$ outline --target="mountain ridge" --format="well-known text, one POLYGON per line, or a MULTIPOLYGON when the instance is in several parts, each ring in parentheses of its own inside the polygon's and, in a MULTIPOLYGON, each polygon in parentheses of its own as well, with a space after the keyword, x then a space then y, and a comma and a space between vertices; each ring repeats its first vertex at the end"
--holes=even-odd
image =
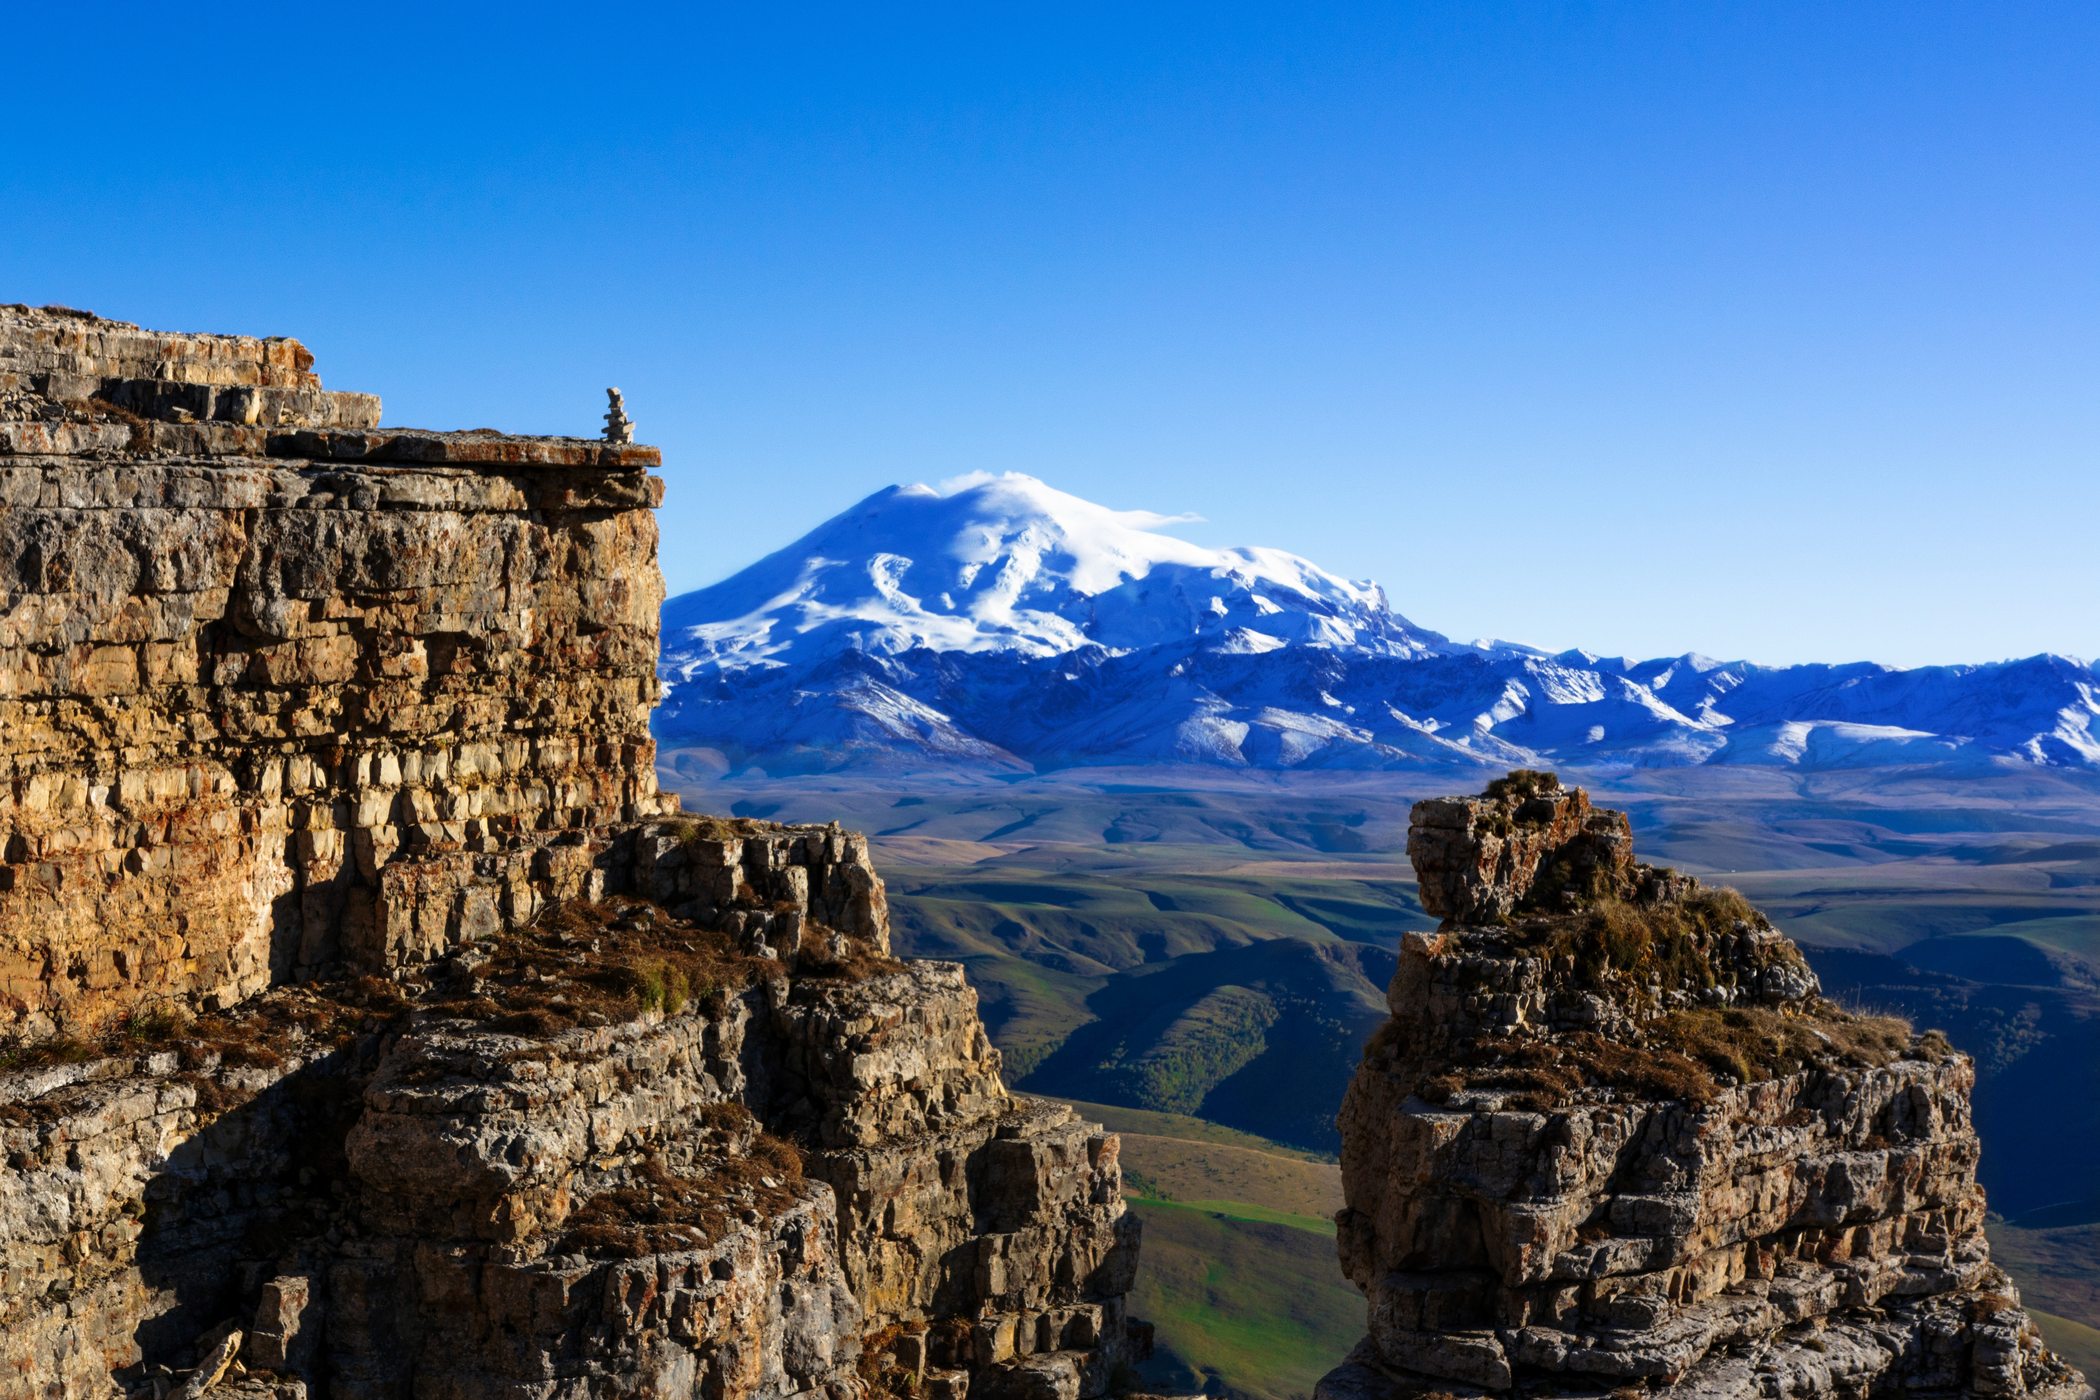
POLYGON ((1867 661, 1770 666, 1687 653, 1643 660, 1501 642, 1455 642, 1396 611, 1377 582, 1346 580, 1281 549, 1200 547, 1160 531, 1190 517, 1107 509, 1022 475, 974 475, 945 485, 886 487, 727 580, 666 603, 658 734, 667 744, 711 750, 723 767, 785 773, 864 767, 971 767, 1016 772, 1117 763, 1194 763, 1257 768, 1466 768, 1547 762, 1576 768, 1742 763, 1797 768, 2028 765, 2100 769, 2100 673, 2078 658, 2050 653, 2010 661, 1904 669, 1867 661))

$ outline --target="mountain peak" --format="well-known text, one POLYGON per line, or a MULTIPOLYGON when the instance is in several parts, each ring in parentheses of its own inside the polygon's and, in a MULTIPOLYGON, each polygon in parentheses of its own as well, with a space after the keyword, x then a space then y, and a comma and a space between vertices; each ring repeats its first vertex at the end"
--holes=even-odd
POLYGON ((1102 506, 1021 473, 974 473, 938 484, 890 485, 729 579, 665 605, 660 737, 721 750, 736 764, 840 768, 868 759, 1030 766, 1192 762, 1260 767, 1348 767, 1744 763, 1798 767, 2024 764, 2100 767, 2100 677, 2069 657, 1903 671, 1868 663, 1767 668, 1687 653, 1648 661, 1491 642, 1456 645, 1395 613, 1376 583, 1348 581, 1282 549, 1206 547, 1167 532, 1200 517, 1102 506))
POLYGON ((1161 532, 1199 517, 1101 506, 1020 473, 975 473, 934 487, 920 484, 886 487, 729 580, 673 601, 665 613, 666 642, 694 664, 727 668, 804 663, 845 649, 893 656, 922 648, 943 653, 1000 652, 1038 658, 1097 648, 1114 654, 1179 640, 1261 645, 1359 646, 1391 654, 1420 653, 1442 641, 1393 615, 1377 585, 1345 581, 1290 553, 1271 549, 1213 549, 1161 532))

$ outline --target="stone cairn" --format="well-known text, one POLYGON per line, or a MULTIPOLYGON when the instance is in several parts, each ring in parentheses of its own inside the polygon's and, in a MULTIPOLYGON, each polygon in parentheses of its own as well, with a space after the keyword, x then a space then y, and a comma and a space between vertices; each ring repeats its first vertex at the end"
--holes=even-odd
POLYGON ((607 388, 609 404, 605 419, 604 441, 615 444, 628 444, 634 442, 634 424, 625 412, 622 391, 616 387, 607 388))

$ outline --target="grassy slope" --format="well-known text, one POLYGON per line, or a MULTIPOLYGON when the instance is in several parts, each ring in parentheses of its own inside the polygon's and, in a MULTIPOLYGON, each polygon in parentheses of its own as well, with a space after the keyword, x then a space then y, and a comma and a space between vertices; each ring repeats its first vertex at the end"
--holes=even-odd
POLYGON ((1331 1157, 1277 1144, 1259 1136, 1198 1117, 1064 1097, 1064 1101, 1089 1118, 1121 1134, 1137 1134, 1196 1143, 1211 1143, 1305 1162, 1332 1165, 1331 1157))
POLYGON ((1198 1119, 1080 1103, 1123 1134, 1123 1158, 1134 1210, 1144 1223, 1143 1262, 1132 1311, 1155 1326, 1156 1353, 1143 1375, 1153 1388, 1180 1392, 1204 1388, 1258 1400, 1300 1398, 1360 1340, 1365 1322, 1363 1297, 1342 1279, 1335 1257, 1332 1213, 1341 1203, 1339 1166, 1198 1119))
POLYGON ((1378 935, 1420 918, 1409 885, 1394 878, 1391 860, 1313 852, 1245 874, 1245 849, 1174 844, 1074 847, 1066 843, 1032 843, 1005 849, 947 838, 878 836, 900 951, 963 961, 980 991, 988 1028, 1007 1056, 1009 1079, 1027 1090, 1199 1113, 1302 1146, 1333 1149, 1332 1110, 1362 1041, 1384 1016, 1382 990, 1391 968, 1390 939, 1378 935), (1272 1092, 1277 1082, 1318 1085, 1316 1100, 1272 1092), (961 868, 916 862, 965 855, 961 868))
POLYGON ((1123 1159, 1133 1209, 1144 1223, 1143 1265, 1132 1310, 1156 1326, 1157 1355, 1144 1371, 1148 1385, 1167 1390, 1211 1389, 1258 1400, 1285 1400, 1310 1394, 1311 1385, 1360 1340, 1364 1324, 1364 1299, 1342 1279, 1335 1257, 1332 1215, 1342 1202, 1337 1164, 1196 1118, 1078 1101, 1074 1106, 1123 1135, 1123 1159))
POLYGON ((1338 1169, 1332 1164, 1243 1148, 1208 1143, 1195 1150, 1184 1140, 1131 1133, 1122 1134, 1122 1161, 1132 1190, 1157 1198, 1190 1202, 1246 1202, 1291 1218, 1317 1220, 1320 1229, 1330 1234, 1332 1218, 1343 1204, 1338 1169))
POLYGON ((1331 1233, 1238 1218, 1219 1210, 1189 1204, 1146 1203, 1133 1206, 1145 1224, 1144 1263, 1132 1301, 1133 1311, 1156 1325, 1156 1351, 1143 1373, 1153 1387, 1172 1390, 1214 1389, 1267 1400, 1309 1395, 1313 1384, 1359 1341, 1364 1327, 1364 1299, 1339 1276, 1331 1233))
POLYGON ((1235 1200, 1207 1199, 1173 1199, 1139 1193, 1127 1198, 1133 1205, 1149 1209, 1164 1208, 1193 1211, 1226 1220, 1283 1226, 1331 1240, 1335 1234, 1335 1224, 1330 1217, 1296 1214, 1235 1200))

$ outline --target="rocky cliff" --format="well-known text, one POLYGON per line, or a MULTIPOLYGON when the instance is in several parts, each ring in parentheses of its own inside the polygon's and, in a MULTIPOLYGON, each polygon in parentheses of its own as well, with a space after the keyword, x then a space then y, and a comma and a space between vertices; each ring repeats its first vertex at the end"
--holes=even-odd
POLYGON ((648 731, 661 585, 655 562, 653 449, 597 441, 382 430, 377 400, 323 390, 296 341, 164 335, 67 311, 9 308, 0 314, 0 1000, 8 1025, 0 1062, 0 1396, 227 1395, 370 1397, 864 1396, 872 1392, 1065 1400, 1102 1394, 1131 1341, 1123 1305, 1137 1253, 1111 1136, 1058 1107, 1009 1096, 959 967, 892 960, 885 900, 862 839, 842 831, 685 817, 656 793, 648 731))
POLYGON ((0 1013, 28 1035, 107 1024, 146 1007, 226 1006, 275 982, 422 959, 584 890, 559 852, 658 811, 648 727, 662 586, 655 560, 656 451, 584 441, 376 430, 378 400, 323 391, 297 341, 158 335, 88 316, 0 309, 0 1013))
POLYGON ((1368 1297, 1368 1337, 1320 1386, 1324 1400, 1376 1400, 1444 1394, 1756 1396, 2083 1396, 2091 1392, 2047 1351, 1987 1250, 1969 1102, 1974 1068, 1937 1036, 1827 1002, 1798 950, 1738 896, 1635 861, 1628 821, 1543 774, 1517 773, 1475 798, 1419 803, 1409 842, 1424 905, 1442 927, 1406 935, 1389 997, 1393 1018, 1369 1045, 1341 1112, 1346 1207, 1337 1219, 1343 1269, 1368 1297))

